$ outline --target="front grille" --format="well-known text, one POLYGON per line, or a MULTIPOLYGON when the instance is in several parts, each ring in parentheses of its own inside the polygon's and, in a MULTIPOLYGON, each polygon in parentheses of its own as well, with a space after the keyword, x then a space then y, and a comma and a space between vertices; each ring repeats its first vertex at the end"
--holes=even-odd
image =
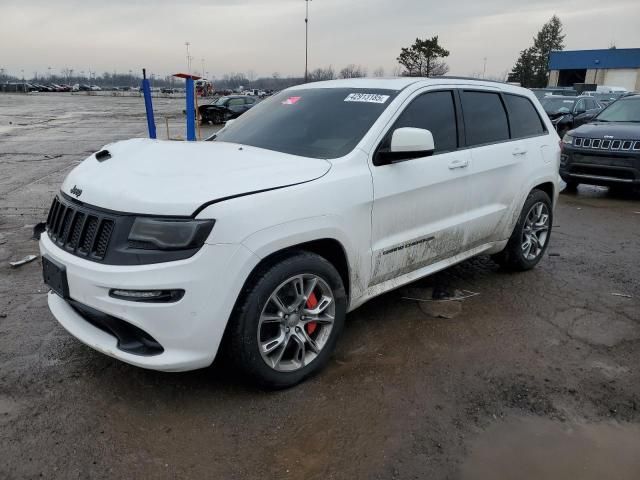
POLYGON ((618 140, 582 138, 583 137, 576 137, 572 145, 577 148, 581 148, 593 150, 627 151, 640 151, 640 141, 636 140, 630 140, 622 139, 618 140))
POLYGON ((47 220, 47 229, 50 239, 60 247, 76 255, 90 258, 96 260, 102 260, 106 254, 109 241, 114 229, 114 220, 106 217, 102 214, 74 204, 56 197, 53 202, 47 220))

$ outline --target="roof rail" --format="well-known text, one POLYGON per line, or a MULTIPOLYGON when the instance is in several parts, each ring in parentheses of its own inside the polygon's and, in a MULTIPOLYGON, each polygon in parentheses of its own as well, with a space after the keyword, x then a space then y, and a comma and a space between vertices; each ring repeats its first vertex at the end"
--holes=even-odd
POLYGON ((502 81, 482 79, 482 78, 471 77, 459 76, 449 76, 446 75, 442 76, 437 76, 427 77, 425 78, 434 79, 443 79, 462 80, 466 80, 481 81, 491 83, 506 84, 506 82, 502 81))

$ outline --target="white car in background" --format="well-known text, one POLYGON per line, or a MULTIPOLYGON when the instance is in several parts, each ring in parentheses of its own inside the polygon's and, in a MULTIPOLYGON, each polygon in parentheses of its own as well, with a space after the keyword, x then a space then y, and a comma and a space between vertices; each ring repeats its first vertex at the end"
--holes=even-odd
POLYGON ((558 194, 559 138, 532 92, 505 84, 473 80, 400 78, 396 79, 355 79, 314 83, 290 88, 264 101, 204 143, 136 139, 108 145, 70 172, 54 201, 40 242, 45 280, 52 290, 48 297, 51 312, 70 333, 97 350, 136 366, 165 371, 183 371, 209 366, 220 350, 259 383, 273 388, 296 384, 326 365, 344 326, 346 313, 374 297, 479 254, 493 254, 502 265, 517 270, 531 269, 540 261, 549 243, 555 202, 558 194))

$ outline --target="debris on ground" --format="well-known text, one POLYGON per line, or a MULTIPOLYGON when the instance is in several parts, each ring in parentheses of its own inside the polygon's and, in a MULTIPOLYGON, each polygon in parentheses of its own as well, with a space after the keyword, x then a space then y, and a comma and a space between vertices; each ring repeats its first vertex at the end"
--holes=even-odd
POLYGON ((32 261, 39 257, 37 256, 39 255, 29 255, 17 261, 11 262, 9 262, 9 265, 13 268, 19 267, 32 261))
POLYGON ((402 293, 402 300, 416 301, 421 311, 426 315, 436 318, 452 319, 461 313, 462 309, 462 301, 475 296, 479 295, 479 293, 466 290, 460 290, 456 289, 451 292, 447 289, 441 286, 437 286, 433 288, 413 288, 405 289, 402 293))
POLYGON ((401 298, 404 300, 408 300, 420 302, 437 302, 460 301, 479 295, 479 293, 466 290, 454 290, 453 296, 446 293, 443 295, 437 288, 433 289, 426 289, 407 289, 405 294, 401 298), (426 293, 430 291, 433 292, 430 297, 419 294, 421 293, 426 293))
POLYGON ((634 298, 631 295, 622 293, 618 293, 612 292, 611 295, 626 298, 634 298))
POLYGON ((435 318, 453 319, 461 313, 462 309, 462 301, 447 301, 443 302, 437 301, 432 302, 418 302, 419 309, 426 315, 435 318))

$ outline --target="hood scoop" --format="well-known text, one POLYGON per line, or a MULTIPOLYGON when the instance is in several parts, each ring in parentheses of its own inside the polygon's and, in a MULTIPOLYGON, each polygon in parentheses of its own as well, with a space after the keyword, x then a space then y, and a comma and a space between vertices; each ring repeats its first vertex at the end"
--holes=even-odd
POLYGON ((111 154, 108 150, 104 149, 95 154, 96 159, 100 162, 102 162, 111 158, 111 154))

